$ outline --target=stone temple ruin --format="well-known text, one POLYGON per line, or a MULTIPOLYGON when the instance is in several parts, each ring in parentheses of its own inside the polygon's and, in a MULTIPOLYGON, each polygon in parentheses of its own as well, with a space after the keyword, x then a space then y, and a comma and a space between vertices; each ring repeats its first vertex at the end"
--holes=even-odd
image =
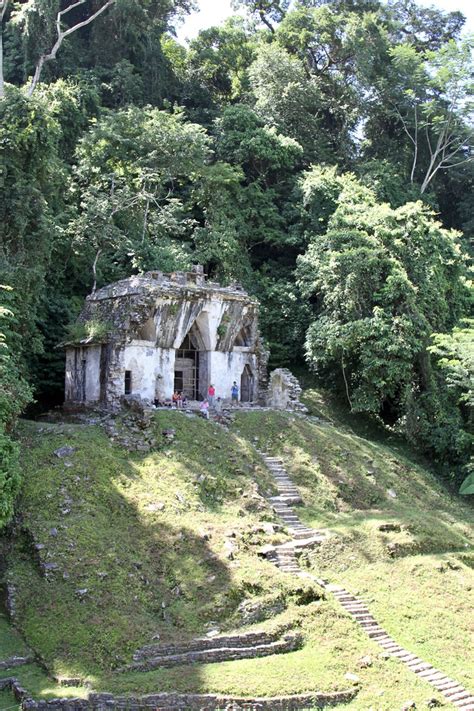
POLYGON ((214 384, 217 396, 228 400, 233 381, 238 383, 241 402, 265 403, 267 382, 267 357, 258 328, 258 304, 236 283, 226 287, 206 280, 202 266, 195 266, 192 271, 167 274, 158 271, 130 277, 102 288, 88 296, 76 328, 78 334, 74 340, 66 344, 66 368, 65 399, 67 404, 98 404, 112 409, 119 408, 127 396, 138 396, 144 400, 163 402, 170 399, 175 390, 181 391, 190 400, 200 400, 206 397, 208 386, 214 384))

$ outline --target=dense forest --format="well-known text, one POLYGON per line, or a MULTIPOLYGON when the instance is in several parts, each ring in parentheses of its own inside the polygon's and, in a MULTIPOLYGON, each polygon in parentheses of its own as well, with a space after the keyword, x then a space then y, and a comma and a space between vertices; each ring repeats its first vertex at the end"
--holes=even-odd
POLYGON ((472 41, 462 33, 464 16, 418 6, 411 0, 298 0, 236 0, 240 14, 201 32, 186 48, 176 41, 175 24, 193 9, 191 0, 1 0, 2 50, 0 101, 2 191, 0 225, 0 522, 8 519, 18 485, 17 448, 10 434, 16 417, 34 400, 49 405, 62 402, 63 356, 60 346, 86 295, 96 287, 140 271, 184 269, 197 262, 223 284, 236 279, 260 300, 263 328, 273 365, 307 364, 330 387, 340 392, 353 412, 368 412, 403 434, 458 486, 469 476, 469 451, 472 444, 473 346, 469 283, 469 242, 473 233, 472 90, 472 41))

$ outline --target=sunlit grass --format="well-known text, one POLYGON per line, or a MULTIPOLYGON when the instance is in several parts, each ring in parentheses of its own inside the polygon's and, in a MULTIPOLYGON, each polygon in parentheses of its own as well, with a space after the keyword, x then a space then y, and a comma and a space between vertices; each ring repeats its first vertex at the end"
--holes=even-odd
MULTIPOLYGON (((22 424, 24 487, 20 503, 25 534, 17 539, 9 556, 8 575, 16 583, 20 630, 54 675, 86 679, 94 690, 141 694, 167 690, 270 696, 308 691, 333 691, 352 687, 347 672, 359 675, 358 696, 343 708, 393 710, 409 698, 425 709, 429 699, 442 698, 395 660, 385 659, 378 648, 330 598, 303 603, 299 583, 258 556, 261 544, 288 540, 283 530, 269 536, 258 532, 258 522, 277 520, 260 495, 274 493, 273 483, 251 443, 281 456, 305 500, 298 513, 309 525, 329 531, 328 543, 301 558, 301 565, 366 597, 373 613, 396 639, 466 685, 471 685, 472 651, 469 642, 469 603, 474 583, 472 569, 472 510, 444 489, 434 475, 403 446, 378 430, 372 440, 369 426, 353 429, 346 419, 341 427, 338 412, 314 391, 311 396, 331 424, 290 414, 258 411, 239 413, 229 433, 212 423, 173 412, 159 414, 156 420, 157 452, 129 454, 111 443, 98 427, 41 425, 22 424), (258 629, 280 625, 300 628, 305 637, 302 650, 265 658, 118 675, 114 669, 130 661, 134 649, 158 636, 162 641, 187 640, 216 626, 223 631, 237 629, 240 623, 237 607, 245 599, 263 600, 276 595, 285 601, 286 610, 275 619, 258 623, 258 629), (45 545, 42 557, 59 565, 50 582, 40 575, 31 540, 45 545), (52 452, 66 443, 76 448, 68 466, 52 452), (223 544, 230 536, 238 546, 233 560, 226 557, 223 544), (162 440, 160 430, 171 427, 177 431, 173 442, 162 440), (372 666, 361 669, 360 658, 370 655, 372 666), (379 530, 386 523, 395 524, 396 531, 379 530), (69 498, 70 514, 59 513, 69 498)), ((19 668, 15 674, 36 698, 88 695, 87 688, 57 687, 37 665, 19 668)), ((17 653, 22 641, 10 629, 3 647, 17 653)))

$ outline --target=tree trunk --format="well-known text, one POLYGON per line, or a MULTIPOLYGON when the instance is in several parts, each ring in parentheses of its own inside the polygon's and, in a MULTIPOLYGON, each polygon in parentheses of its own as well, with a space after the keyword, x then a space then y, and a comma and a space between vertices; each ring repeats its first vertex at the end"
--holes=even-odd
POLYGON ((105 4, 85 20, 80 22, 64 31, 61 30, 61 21, 63 16, 71 10, 76 7, 83 4, 86 0, 76 0, 76 2, 71 3, 66 9, 59 12, 56 19, 57 33, 57 38, 50 52, 40 56, 36 65, 34 75, 28 91, 28 96, 31 97, 36 87, 39 82, 43 66, 47 62, 55 59, 58 51, 66 37, 81 28, 89 24, 99 16, 109 7, 116 2, 113 0, 106 0, 105 4))

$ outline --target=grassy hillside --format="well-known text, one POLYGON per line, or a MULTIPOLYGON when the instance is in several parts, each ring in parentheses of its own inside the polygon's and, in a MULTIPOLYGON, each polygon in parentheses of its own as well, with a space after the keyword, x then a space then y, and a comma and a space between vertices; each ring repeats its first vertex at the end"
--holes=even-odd
POLYGON ((429 469, 416 461, 412 453, 395 438, 384 436, 359 419, 356 423, 357 431, 366 431, 366 436, 357 435, 346 416, 342 426, 334 407, 318 392, 306 391, 306 404, 320 417, 331 417, 333 424, 313 416, 304 419, 276 413, 260 414, 249 413, 239 418, 238 427, 242 436, 249 436, 258 425, 261 447, 281 456, 303 496, 304 503, 299 516, 312 527, 328 529, 332 534, 324 545, 304 557, 303 562, 309 570, 362 596, 383 627, 403 645, 440 668, 470 688, 474 688, 474 659, 472 613, 472 596, 474 588, 474 510, 467 502, 447 491, 429 469))
MULTIPOLYGON (((251 443, 282 456, 305 499, 299 516, 315 527, 330 530, 329 542, 304 557, 303 564, 310 570, 363 595, 382 625, 399 641, 469 687, 474 687, 472 648, 468 642, 473 584, 472 509, 447 493, 425 467, 412 461, 409 454, 378 435, 373 440, 355 433, 316 392, 308 392, 308 404, 335 424, 276 412, 238 412, 231 430, 176 412, 155 414, 156 451, 128 453, 95 425, 22 423, 24 484, 19 507, 21 514, 13 540, 2 541, 7 560, 6 579, 14 585, 18 627, 30 647, 41 657, 51 676, 82 677, 96 690, 144 693, 159 690, 172 690, 271 695, 310 690, 336 690, 351 687, 347 672, 360 677, 360 693, 345 709, 394 709, 410 698, 422 709, 437 694, 393 659, 385 660, 379 649, 317 585, 296 582, 257 555, 261 545, 287 539, 262 495, 274 493, 272 483, 251 443), (134 649, 157 638, 164 642, 189 639, 215 629, 226 631, 249 628, 242 608, 258 608, 261 621, 253 627, 299 628, 305 637, 302 650, 259 659, 121 674, 116 669, 130 661, 134 649), (53 452, 67 444, 75 450, 60 458, 53 452), (373 665, 361 669, 360 660, 370 654, 373 665), (161 433, 174 429, 171 441, 161 433), (393 530, 380 530, 389 523, 393 530)), ((14 672, 37 697, 54 697, 59 689, 34 664, 14 672)), ((87 694, 87 689, 67 689, 60 694, 87 694)), ((0 659, 9 654, 0 648, 0 659)))

